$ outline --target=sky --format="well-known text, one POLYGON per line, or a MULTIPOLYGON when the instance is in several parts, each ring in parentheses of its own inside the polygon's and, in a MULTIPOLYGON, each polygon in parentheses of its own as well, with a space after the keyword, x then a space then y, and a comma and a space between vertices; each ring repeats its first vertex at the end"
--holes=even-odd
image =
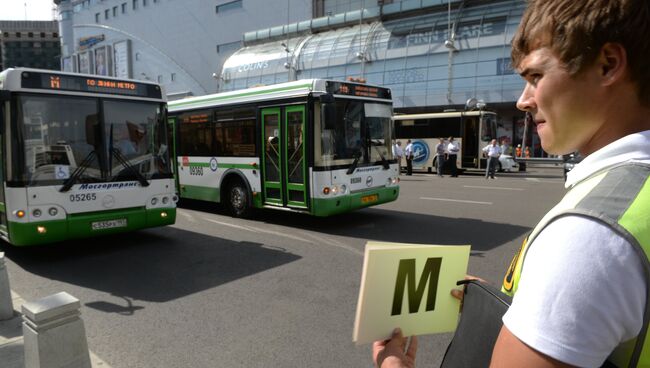
POLYGON ((0 0, 0 20, 53 20, 52 8, 54 4, 53 0, 0 0))

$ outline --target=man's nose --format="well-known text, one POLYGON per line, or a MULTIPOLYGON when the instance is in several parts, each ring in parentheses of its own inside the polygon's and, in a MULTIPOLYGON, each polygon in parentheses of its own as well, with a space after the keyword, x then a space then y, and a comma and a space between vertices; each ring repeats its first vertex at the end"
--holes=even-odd
POLYGON ((521 95, 518 100, 516 105, 519 110, 530 112, 536 109, 536 103, 534 97, 534 87, 527 83, 521 95))

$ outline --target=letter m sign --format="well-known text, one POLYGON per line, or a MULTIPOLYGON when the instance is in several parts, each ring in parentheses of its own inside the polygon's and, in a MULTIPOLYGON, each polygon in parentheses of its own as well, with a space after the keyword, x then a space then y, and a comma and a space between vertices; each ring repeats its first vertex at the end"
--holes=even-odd
POLYGON ((400 260, 397 274, 391 315, 400 315, 401 313, 405 288, 408 295, 409 313, 417 313, 428 282, 429 285, 426 303, 426 311, 433 311, 435 308, 436 294, 442 258, 428 258, 426 262, 418 284, 416 284, 416 259, 404 259, 400 260))

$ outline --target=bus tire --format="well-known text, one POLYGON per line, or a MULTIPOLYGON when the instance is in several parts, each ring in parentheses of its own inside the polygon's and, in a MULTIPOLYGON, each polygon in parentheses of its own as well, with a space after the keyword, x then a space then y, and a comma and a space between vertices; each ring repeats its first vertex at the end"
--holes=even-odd
POLYGON ((251 196, 247 188, 241 181, 238 180, 231 183, 227 188, 227 200, 226 204, 229 211, 233 217, 241 218, 245 218, 249 217, 252 211, 251 206, 251 196))

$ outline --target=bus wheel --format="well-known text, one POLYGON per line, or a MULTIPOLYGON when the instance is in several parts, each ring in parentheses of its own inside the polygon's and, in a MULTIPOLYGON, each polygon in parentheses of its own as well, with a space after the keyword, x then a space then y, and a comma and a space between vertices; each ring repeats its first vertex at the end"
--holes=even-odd
POLYGON ((240 182, 234 182, 228 189, 228 197, 227 201, 228 207, 231 213, 234 217, 244 218, 249 216, 251 212, 251 199, 249 194, 245 186, 240 182))

